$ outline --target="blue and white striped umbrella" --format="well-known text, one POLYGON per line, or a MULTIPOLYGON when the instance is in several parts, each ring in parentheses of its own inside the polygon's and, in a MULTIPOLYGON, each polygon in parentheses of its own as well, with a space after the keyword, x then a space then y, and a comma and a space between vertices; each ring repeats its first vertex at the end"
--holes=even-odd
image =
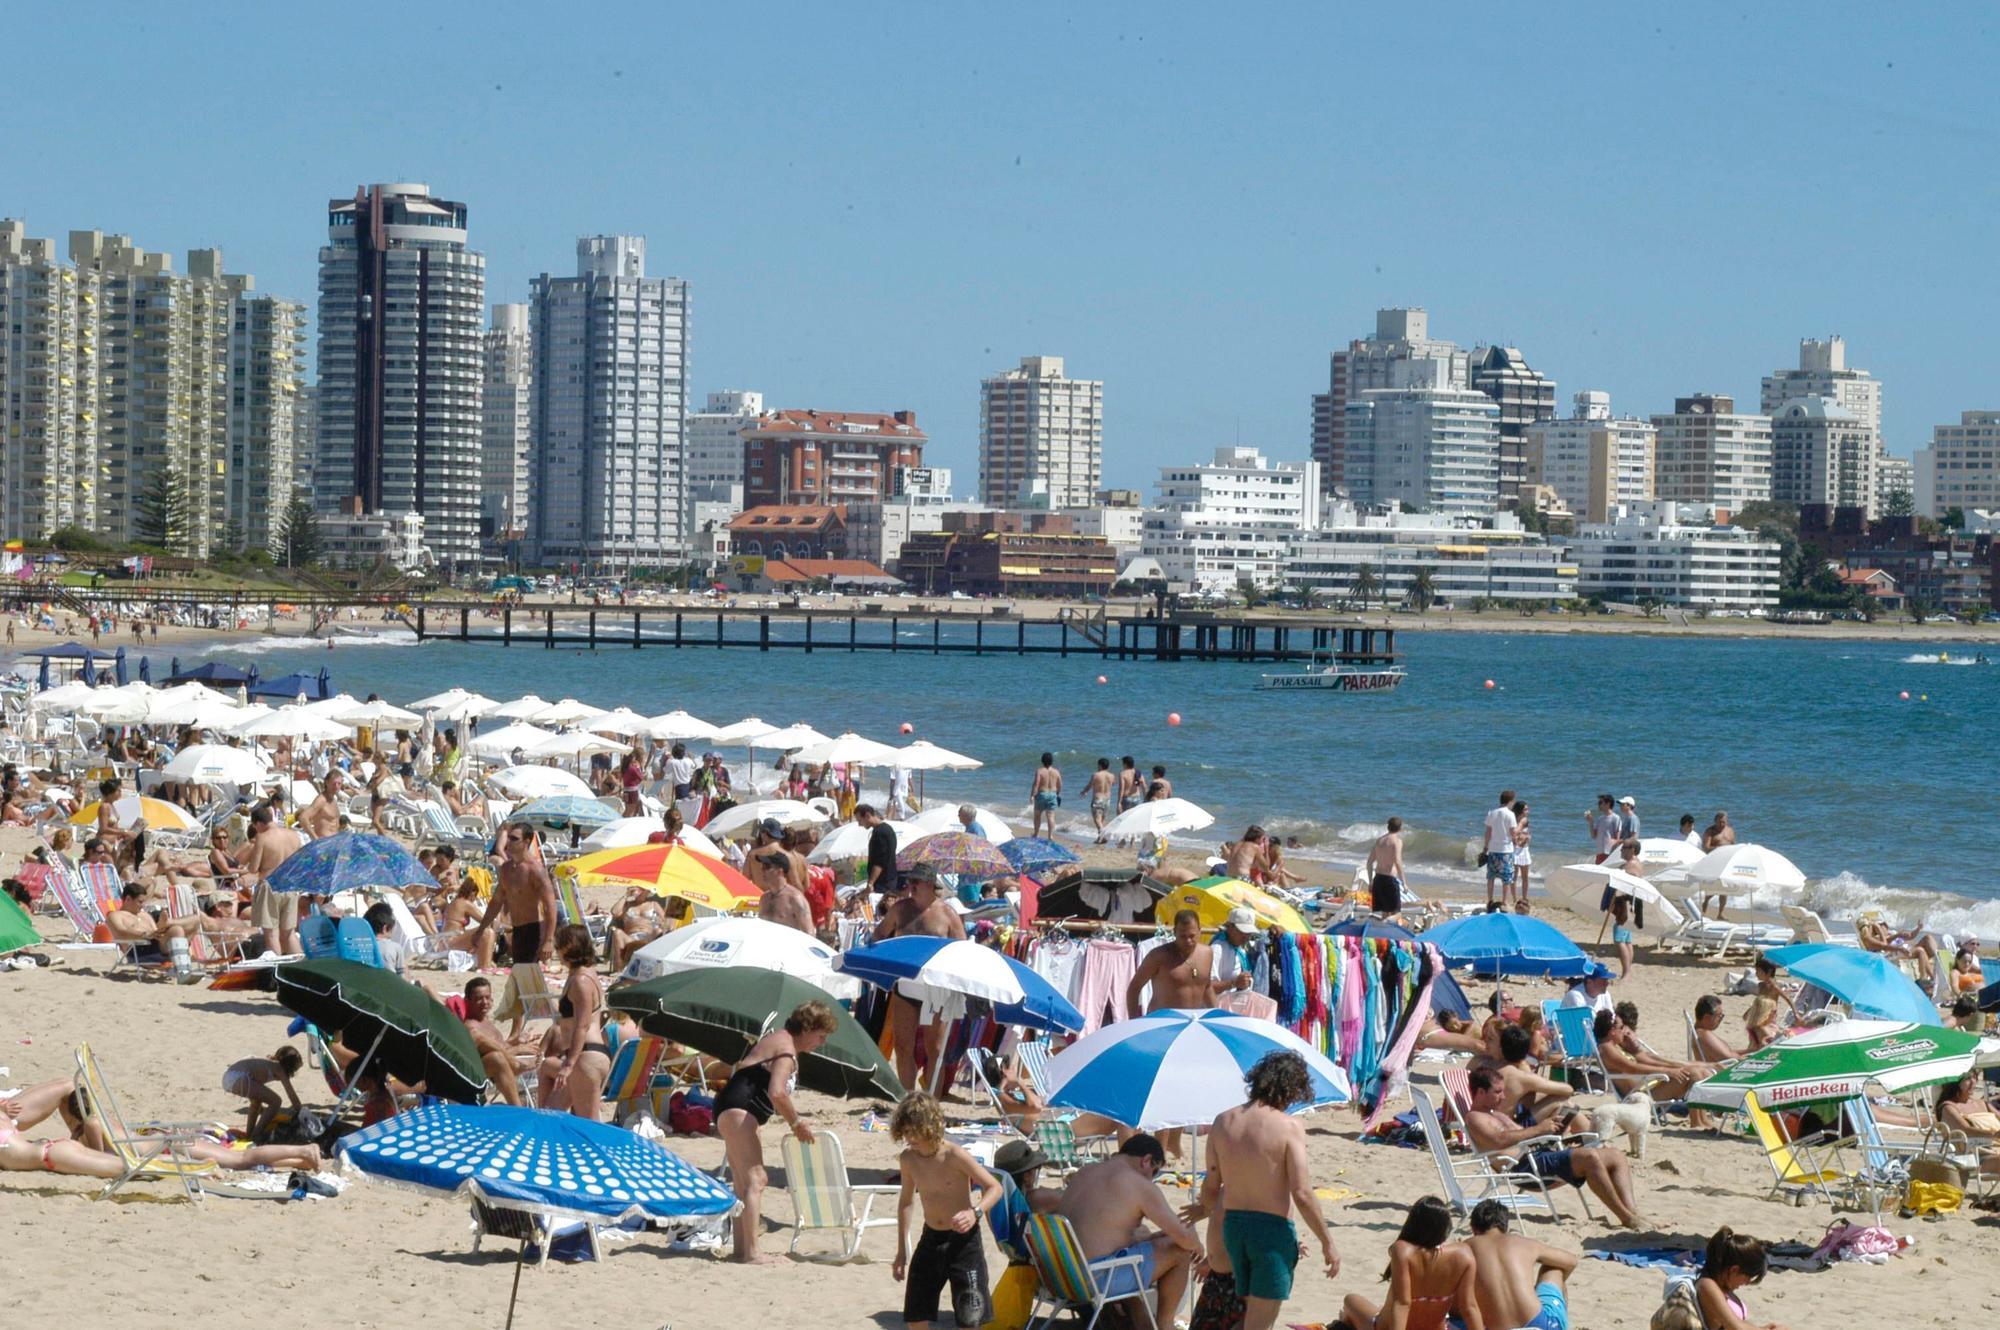
POLYGON ((598 800, 570 794, 557 794, 536 798, 514 810, 511 819, 554 828, 581 827, 594 829, 619 819, 621 813, 598 800))
POLYGON ((996 1019, 1004 1023, 1073 1032, 1083 1029, 1084 1016, 1044 978, 996 950, 968 941, 909 935, 844 953, 840 959, 841 970, 882 987, 894 987, 920 1001, 952 994, 983 998, 994 1004, 996 1019))
POLYGON ((1210 1125, 1223 1111, 1246 1103, 1244 1076, 1271 1052, 1296 1052, 1305 1060, 1311 1083, 1309 1099, 1293 1111, 1348 1101, 1350 1086, 1342 1069, 1294 1034, 1271 1021, 1222 1010, 1164 1009, 1139 1018, 1106 1026, 1071 1045, 1047 1063, 1050 1105, 1099 1114, 1139 1131, 1210 1125))
POLYGON ((429 1106, 401 1114, 343 1138, 337 1147, 347 1164, 365 1174, 401 1184, 456 1194, 469 1192, 492 1206, 603 1224, 631 1217, 669 1219, 730 1214, 737 1200, 729 1189, 664 1148, 628 1130, 564 1113, 522 1107, 450 1105, 429 1106))

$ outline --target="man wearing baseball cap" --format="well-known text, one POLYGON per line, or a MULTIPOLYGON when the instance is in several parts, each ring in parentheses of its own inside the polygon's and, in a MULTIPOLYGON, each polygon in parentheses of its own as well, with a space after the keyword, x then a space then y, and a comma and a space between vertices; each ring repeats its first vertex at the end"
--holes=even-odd
POLYGON ((1222 928, 1214 940, 1214 987, 1217 994, 1246 991, 1253 986, 1255 964, 1262 946, 1255 912, 1247 907, 1236 907, 1230 911, 1222 928))
POLYGON ((986 1215, 995 1241, 1009 1265, 993 1285, 991 1326, 1022 1326, 1028 1321, 1039 1282, 1024 1237, 1031 1215, 1052 1214, 1059 1212, 1062 1192, 1036 1186, 1039 1169, 1051 1161, 1032 1141, 1012 1140, 997 1148, 991 1172, 1001 1185, 1001 1199, 986 1215))
POLYGON ((1641 822, 1636 810, 1636 803, 1633 795, 1627 794, 1619 799, 1617 808, 1619 840, 1637 840, 1641 835, 1641 822))
POLYGON ((1568 991, 1560 1002, 1562 1007, 1609 1011, 1613 1009, 1613 1003, 1609 996, 1609 987, 1615 973, 1603 963, 1595 963, 1568 991))

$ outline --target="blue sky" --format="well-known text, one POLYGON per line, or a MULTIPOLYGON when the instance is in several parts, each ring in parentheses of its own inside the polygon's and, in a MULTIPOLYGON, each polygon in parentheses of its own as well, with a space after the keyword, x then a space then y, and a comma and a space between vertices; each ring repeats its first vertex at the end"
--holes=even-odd
POLYGON ((1907 454, 1961 409, 1999 407, 1987 323, 1997 300, 1994 35, 1983 6, 1910 17, 1883 5, 1480 6, 871 4, 106 7, 58 19, 1 88, 0 214, 24 217, 35 236, 98 227, 174 253, 213 244, 266 290, 312 302, 326 200, 367 182, 417 178, 470 206, 473 242, 489 256, 489 301, 522 300, 534 273, 571 271, 576 235, 629 230, 648 237, 650 270, 693 282, 692 390, 759 387, 775 405, 914 410, 970 491, 980 378, 1031 353, 1066 355, 1073 374, 1106 380, 1106 478, 1150 485, 1157 467, 1237 440, 1302 457, 1328 351, 1369 330, 1377 304, 1424 304, 1437 337, 1515 343, 1560 389, 1607 388, 1621 413, 1666 410, 1675 394, 1722 390, 1754 403, 1761 374, 1794 362, 1799 337, 1844 334, 1852 362, 1883 378, 1889 445, 1907 454))

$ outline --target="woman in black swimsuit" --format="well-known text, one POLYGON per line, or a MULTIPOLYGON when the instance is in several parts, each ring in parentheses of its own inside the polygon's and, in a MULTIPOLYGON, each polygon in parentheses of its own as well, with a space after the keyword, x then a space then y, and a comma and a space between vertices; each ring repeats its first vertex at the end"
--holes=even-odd
POLYGON ((569 969, 541 1068, 542 1106, 598 1121, 605 1086, 610 1070, 610 1050, 600 1027, 605 1005, 602 988, 594 969, 597 957, 587 927, 571 924, 559 929, 556 942, 557 951, 569 969))
POLYGON ((758 1130, 775 1113, 784 1118, 800 1141, 811 1143, 815 1136, 792 1102, 798 1056, 821 1047, 837 1027, 832 1009, 821 1001, 803 1003, 788 1016, 782 1028, 762 1036, 733 1068, 731 1078, 716 1098, 717 1129, 724 1142, 733 1185, 742 1204, 733 1222, 734 1258, 739 1263, 765 1263, 756 1250, 761 1200, 767 1177, 758 1130))

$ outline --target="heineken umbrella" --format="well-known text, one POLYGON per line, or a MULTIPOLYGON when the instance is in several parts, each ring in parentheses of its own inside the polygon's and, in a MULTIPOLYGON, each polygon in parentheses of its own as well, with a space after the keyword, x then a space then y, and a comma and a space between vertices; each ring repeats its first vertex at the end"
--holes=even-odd
POLYGON ((632 1013, 645 1030, 729 1063, 740 1060, 760 1037, 778 1027, 801 1002, 821 1001, 833 1009, 838 1027, 825 1044, 799 1058, 799 1082, 808 1088, 843 1097, 880 1096, 899 1101, 905 1091, 873 1040, 826 991, 800 978, 769 969, 739 966, 715 971, 693 970, 615 988, 606 997, 611 1009, 632 1013))
POLYGON ((2000 1063, 2000 1041, 1936 1026, 1877 1020, 1850 1020, 1829 1024, 1784 1038, 1742 1058, 1722 1072, 1693 1086, 1687 1096, 1690 1103, 1727 1107, 1739 1106, 1747 1092, 1755 1092, 1760 1104, 1770 1109, 1844 1100, 1859 1095, 1871 1084, 1888 1093, 1955 1081, 1975 1067, 2000 1063))
MULTIPOLYGON (((308 959, 274 967, 274 984, 280 1004, 327 1032, 338 1032, 343 1043, 396 1078, 410 1084, 422 1083, 427 1093, 458 1102, 474 1102, 489 1082, 477 1048, 466 1025, 424 990, 383 969, 341 959, 308 959)), ((358 1062, 349 1076, 360 1073, 358 1062)))
POLYGON ((0 956, 19 950, 37 945, 42 941, 29 916, 11 896, 0 892, 0 956))

